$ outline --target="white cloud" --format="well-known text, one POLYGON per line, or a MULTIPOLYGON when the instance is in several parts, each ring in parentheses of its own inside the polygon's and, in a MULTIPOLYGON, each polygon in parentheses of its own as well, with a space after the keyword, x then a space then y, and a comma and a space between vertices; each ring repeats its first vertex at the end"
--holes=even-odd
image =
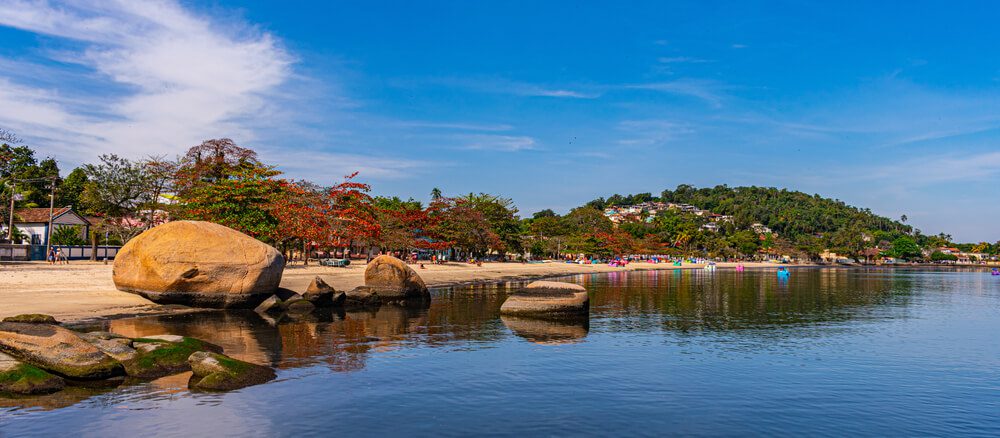
MULTIPOLYGON (((128 156, 139 156, 154 153, 179 153, 205 139, 226 136, 245 143, 255 138, 253 119, 259 114, 273 113, 270 99, 291 75, 292 57, 272 36, 244 24, 228 25, 192 14, 174 2, 112 0, 103 2, 68 1, 57 6, 44 1, 15 1, 0 3, 0 25, 21 29, 66 43, 66 49, 46 54, 56 62, 77 64, 94 73, 100 86, 88 89, 73 83, 58 85, 31 83, 22 71, 17 78, 0 75, 0 105, 18 110, 0 112, 0 122, 39 146, 54 151, 62 158, 78 162, 92 159, 98 153, 113 152, 128 156)), ((35 64, 29 65, 41 76, 65 65, 35 64)))
POLYGON ((723 98, 722 92, 724 87, 716 81, 699 79, 680 79, 674 81, 627 85, 625 88, 663 92, 673 94, 692 97, 702 100, 714 107, 718 108, 722 106, 723 98))
POLYGON ((676 57, 662 57, 658 58, 658 62, 663 64, 682 63, 708 63, 714 61, 699 58, 682 56, 676 57))
POLYGON ((468 135, 466 136, 460 136, 459 139, 463 144, 463 149, 478 150, 484 150, 506 152, 516 152, 535 149, 536 145, 535 139, 531 137, 525 136, 487 135, 468 135))
POLYGON ((682 123, 670 120, 628 120, 620 122, 617 127, 620 131, 627 133, 628 137, 617 141, 617 144, 623 146, 652 146, 661 145, 670 141, 682 135, 692 133, 693 129, 685 123, 682 123))

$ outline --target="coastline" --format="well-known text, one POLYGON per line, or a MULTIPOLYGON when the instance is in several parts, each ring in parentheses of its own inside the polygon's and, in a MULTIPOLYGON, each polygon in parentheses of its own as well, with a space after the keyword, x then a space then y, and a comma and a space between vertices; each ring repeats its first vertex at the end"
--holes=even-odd
MULTIPOLYGON (((56 266, 36 262, 30 263, 0 265, 0 318, 27 313, 42 313, 51 315, 63 322, 73 324, 89 323, 101 320, 160 314, 174 314, 215 310, 155 304, 137 295, 116 290, 111 277, 112 266, 101 263, 81 262, 56 266)), ((669 264, 633 263, 625 267, 612 267, 605 265, 580 265, 555 262, 525 264, 517 263, 486 263, 480 266, 463 263, 450 263, 443 265, 425 264, 425 269, 413 266, 430 288, 490 284, 594 273, 652 270, 701 269, 704 264, 686 264, 680 267, 669 264)), ((348 290, 364 284, 364 264, 355 264, 345 268, 322 267, 314 264, 309 266, 293 265, 286 267, 280 287, 302 292, 317 275, 338 290, 348 290)), ((772 263, 744 263, 748 269, 772 268, 778 266, 772 263)), ((733 269, 737 263, 717 263, 720 269, 733 269)), ((817 265, 786 265, 793 267, 808 267, 817 265)))

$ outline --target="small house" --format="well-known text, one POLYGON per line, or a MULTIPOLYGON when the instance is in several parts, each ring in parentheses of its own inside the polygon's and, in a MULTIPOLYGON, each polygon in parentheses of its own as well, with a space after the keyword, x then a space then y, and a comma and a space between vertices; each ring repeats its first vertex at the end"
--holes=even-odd
MULTIPOLYGON (((48 245, 50 208, 22 208, 15 210, 14 219, 14 226, 29 238, 30 245, 48 245)), ((78 226, 81 231, 81 238, 86 240, 92 223, 68 206, 52 210, 52 221, 53 230, 63 227, 72 226, 78 226)))

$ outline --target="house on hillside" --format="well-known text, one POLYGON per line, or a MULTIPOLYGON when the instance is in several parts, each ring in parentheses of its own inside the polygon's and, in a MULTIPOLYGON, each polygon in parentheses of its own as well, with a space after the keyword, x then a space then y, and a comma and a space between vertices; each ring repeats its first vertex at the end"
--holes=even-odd
MULTIPOLYGON (((14 219, 14 226, 29 238, 29 242, 33 245, 47 245, 49 233, 49 208, 23 208, 15 210, 14 219)), ((54 230, 62 227, 73 226, 79 226, 81 231, 81 238, 86 240, 90 230, 91 225, 90 221, 67 206, 53 210, 52 223, 54 230)))

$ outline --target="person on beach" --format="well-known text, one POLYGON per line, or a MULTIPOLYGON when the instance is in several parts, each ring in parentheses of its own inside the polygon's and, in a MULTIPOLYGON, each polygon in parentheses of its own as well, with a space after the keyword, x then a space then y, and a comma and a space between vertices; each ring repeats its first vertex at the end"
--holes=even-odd
POLYGON ((55 248, 50 248, 48 253, 47 256, 47 261, 51 264, 55 264, 56 259, 56 255, 55 248))
POLYGON ((57 264, 68 264, 68 259, 66 259, 63 253, 61 248, 58 248, 55 255, 57 264))

